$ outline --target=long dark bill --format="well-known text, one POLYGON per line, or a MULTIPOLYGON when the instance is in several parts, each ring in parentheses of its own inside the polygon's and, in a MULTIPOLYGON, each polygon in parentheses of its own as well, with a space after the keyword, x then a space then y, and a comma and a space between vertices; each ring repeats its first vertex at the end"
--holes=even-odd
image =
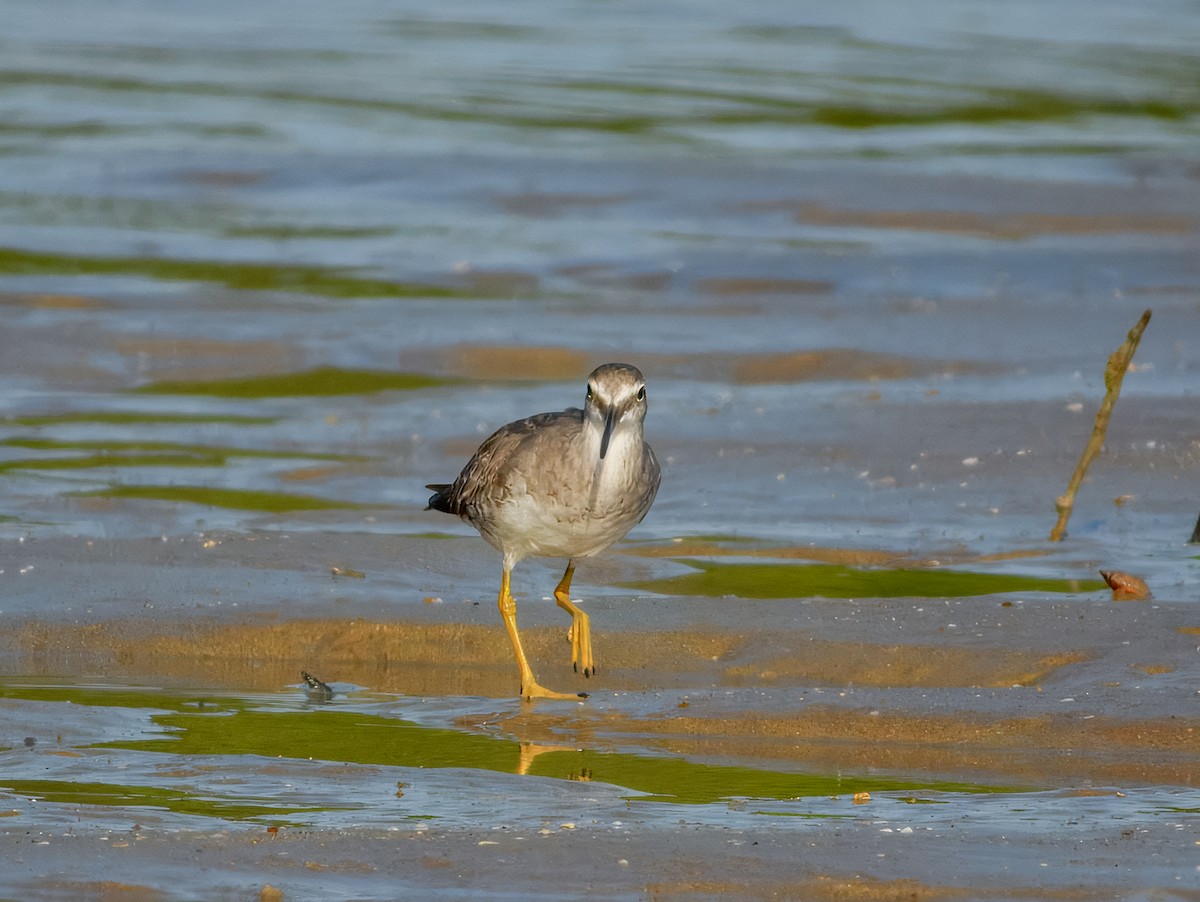
POLYGON ((599 455, 601 460, 605 458, 614 426, 615 416, 615 408, 610 407, 606 415, 604 429, 602 436, 599 455))

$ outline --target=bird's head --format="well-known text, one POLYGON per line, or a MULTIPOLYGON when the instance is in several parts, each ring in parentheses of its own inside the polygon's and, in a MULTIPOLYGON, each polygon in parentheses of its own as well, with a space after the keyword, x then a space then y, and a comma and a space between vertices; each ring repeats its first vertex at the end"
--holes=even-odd
POLYGON ((609 363, 596 368, 588 378, 585 405, 585 420, 600 433, 600 459, 604 459, 608 452, 612 437, 616 431, 632 427, 639 430, 647 412, 646 382, 640 370, 629 364, 609 363))

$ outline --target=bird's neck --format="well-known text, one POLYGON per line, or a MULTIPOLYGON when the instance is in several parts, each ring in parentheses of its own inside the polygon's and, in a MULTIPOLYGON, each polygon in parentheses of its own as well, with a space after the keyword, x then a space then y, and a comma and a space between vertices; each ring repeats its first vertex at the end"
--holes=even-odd
POLYGON ((590 437, 588 458, 595 462, 591 483, 589 507, 593 513, 603 512, 624 501, 628 485, 636 479, 641 470, 644 447, 641 429, 634 425, 614 429, 604 459, 599 456, 600 437, 598 433, 590 437))

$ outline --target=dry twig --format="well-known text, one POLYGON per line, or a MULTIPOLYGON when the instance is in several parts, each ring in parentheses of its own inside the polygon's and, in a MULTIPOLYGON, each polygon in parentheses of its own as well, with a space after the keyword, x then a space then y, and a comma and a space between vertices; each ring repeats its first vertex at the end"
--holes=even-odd
POLYGON ((1106 394, 1097 413, 1091 435, 1064 494, 1056 498, 1057 521, 1049 537, 1051 541, 1060 541, 1065 534, 1067 522, 1072 512, 1077 491, 1084 478, 1092 460, 1102 448, 1112 411, 1120 392, 1122 383, 1144 331, 1151 317, 1152 310, 1146 310, 1137 323, 1129 332, 1125 341, 1109 358, 1105 373, 1106 394))

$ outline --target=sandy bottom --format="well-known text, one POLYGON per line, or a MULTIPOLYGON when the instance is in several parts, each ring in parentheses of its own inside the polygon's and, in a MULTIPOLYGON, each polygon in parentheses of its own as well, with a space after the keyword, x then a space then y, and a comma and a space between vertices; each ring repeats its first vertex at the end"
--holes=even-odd
MULTIPOLYGON (((735 600, 694 596, 637 601, 620 595, 589 599, 601 672, 589 681, 571 673, 560 613, 544 599, 519 600, 527 645, 544 684, 592 694, 588 701, 520 703, 508 644, 491 599, 385 601, 370 577, 390 546, 368 536, 321 537, 327 553, 366 563, 363 578, 318 577, 334 587, 327 603, 289 604, 286 580, 263 575, 289 566, 281 543, 229 536, 186 543, 91 543, 92 567, 117 557, 130 585, 169 559, 214 593, 190 613, 149 601, 132 617, 128 596, 106 608, 104 584, 82 587, 78 542, 47 540, 20 549, 39 597, 72 595, 79 606, 5 616, 1 822, 8 883, 24 898, 64 899, 501 897, 895 899, 1200 899, 1200 742, 1195 661, 1200 619, 1187 601, 1113 602, 1107 593, 920 599, 735 600), (261 587, 251 611, 231 603, 231 585, 261 587), (330 699, 303 689, 302 669, 331 685, 330 699)), ((650 555, 613 555, 610 576, 637 575, 650 555)), ((414 559, 446 544, 432 539, 406 543, 414 559)))

